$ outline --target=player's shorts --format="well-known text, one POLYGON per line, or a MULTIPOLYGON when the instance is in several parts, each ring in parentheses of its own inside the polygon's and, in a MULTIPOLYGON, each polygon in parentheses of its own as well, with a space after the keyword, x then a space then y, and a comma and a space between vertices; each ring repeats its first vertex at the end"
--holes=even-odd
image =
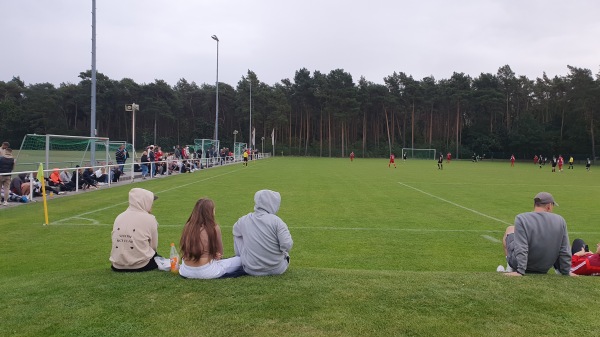
POLYGON ((392 163, 396 163, 395 162, 394 160, 390 160, 390 164, 392 163))
POLYGON ((244 157, 243 160, 245 162, 249 161, 248 160, 248 157, 244 157))

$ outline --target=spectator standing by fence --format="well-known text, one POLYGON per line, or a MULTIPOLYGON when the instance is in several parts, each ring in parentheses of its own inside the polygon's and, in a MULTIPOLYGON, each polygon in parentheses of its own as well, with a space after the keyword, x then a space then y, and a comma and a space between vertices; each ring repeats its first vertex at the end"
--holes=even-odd
MULTIPOLYGON (((9 197, 9 193, 11 180, 11 175, 9 174, 13 171, 15 164, 14 159, 12 155, 12 149, 5 147, 2 155, 0 158, 0 174, 4 174, 0 176, 0 187, 2 187, 4 191, 4 200, 3 205, 7 206, 7 202, 9 197)), ((8 143, 4 142, 2 147, 8 143)))
POLYGON ((3 142, 1 146, 0 147, 0 157, 3 157, 6 149, 10 147, 10 144, 7 142, 3 142))
POLYGON ((124 171, 124 167, 128 154, 126 150, 124 143, 123 145, 121 145, 119 149, 116 151, 115 156, 117 164, 119 164, 119 170, 120 170, 122 174, 124 171))

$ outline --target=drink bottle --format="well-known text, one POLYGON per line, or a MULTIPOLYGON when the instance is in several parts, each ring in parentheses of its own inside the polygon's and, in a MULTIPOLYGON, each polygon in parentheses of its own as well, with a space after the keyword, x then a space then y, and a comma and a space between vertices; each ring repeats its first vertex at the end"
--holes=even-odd
POLYGON ((180 272, 179 271, 179 255, 176 248, 174 243, 171 243, 170 258, 170 268, 171 272, 176 273, 180 272))

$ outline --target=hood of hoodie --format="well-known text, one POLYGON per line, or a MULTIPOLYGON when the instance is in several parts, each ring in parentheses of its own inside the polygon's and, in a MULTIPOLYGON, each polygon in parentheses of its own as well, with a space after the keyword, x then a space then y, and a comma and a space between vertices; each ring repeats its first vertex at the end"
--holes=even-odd
POLYGON ((129 193, 129 209, 134 210, 143 211, 148 213, 151 211, 154 199, 154 194, 146 189, 138 188, 132 188, 129 193))
POLYGON ((281 198, 280 193, 275 191, 269 190, 261 190, 256 192, 254 197, 255 205, 254 210, 257 212, 263 211, 272 214, 276 214, 280 207, 281 202, 281 198))

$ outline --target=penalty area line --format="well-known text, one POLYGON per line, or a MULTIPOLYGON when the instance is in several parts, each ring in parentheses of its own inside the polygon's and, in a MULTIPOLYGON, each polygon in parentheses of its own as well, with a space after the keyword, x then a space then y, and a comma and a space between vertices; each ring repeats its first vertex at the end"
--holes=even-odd
POLYGON ((461 205, 427 192, 412 186, 406 184, 402 182, 397 183, 401 185, 409 188, 439 200, 450 204, 457 207, 471 212, 476 214, 487 218, 507 225, 512 225, 512 223, 509 223, 505 221, 488 215, 467 207, 461 205))

